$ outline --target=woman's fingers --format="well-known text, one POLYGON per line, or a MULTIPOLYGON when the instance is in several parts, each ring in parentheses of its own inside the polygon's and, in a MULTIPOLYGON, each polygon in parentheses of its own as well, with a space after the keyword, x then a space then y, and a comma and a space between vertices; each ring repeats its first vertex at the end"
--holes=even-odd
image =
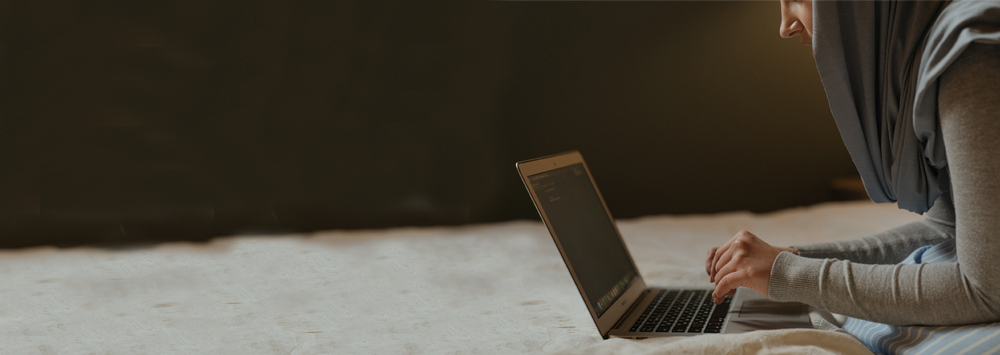
MULTIPOLYGON (((740 257, 729 257, 727 261, 720 266, 714 275, 716 280, 720 280, 724 279, 727 275, 743 268, 740 257)), ((734 248, 730 248, 730 252, 734 252, 734 248)))
POLYGON ((725 265, 730 262, 734 252, 747 248, 752 240, 753 235, 746 231, 741 231, 728 241, 723 250, 717 251, 718 258, 717 258, 713 267, 713 272, 710 276, 710 281, 715 282, 721 278, 718 274, 720 269, 725 265))
POLYGON ((731 262, 734 253, 738 250, 738 244, 734 243, 723 253, 720 256, 716 263, 713 267, 714 272, 711 276, 711 282, 715 282, 721 279, 722 275, 721 273, 724 266, 725 266, 731 262))
POLYGON ((725 295, 732 295, 736 288, 742 286, 748 287, 767 297, 771 271, 774 262, 781 250, 770 245, 748 232, 744 231, 737 235, 724 253, 716 252, 719 257, 718 261, 713 267, 713 280, 716 284, 716 292, 712 294, 716 302, 720 302, 725 295))
POLYGON ((706 273, 711 276, 712 266, 712 262, 714 258, 715 253, 718 248, 719 247, 714 247, 709 250, 706 260, 706 273))
POLYGON ((720 304, 726 295, 730 295, 732 293, 739 287, 749 285, 749 279, 746 270, 738 270, 728 274, 717 283, 715 290, 712 295, 715 304, 720 304))
POLYGON ((713 282, 716 280, 715 275, 719 265, 719 260, 724 253, 728 250, 730 246, 736 239, 739 234, 738 234, 732 238, 716 250, 712 263, 712 270, 710 273, 710 281, 713 282))

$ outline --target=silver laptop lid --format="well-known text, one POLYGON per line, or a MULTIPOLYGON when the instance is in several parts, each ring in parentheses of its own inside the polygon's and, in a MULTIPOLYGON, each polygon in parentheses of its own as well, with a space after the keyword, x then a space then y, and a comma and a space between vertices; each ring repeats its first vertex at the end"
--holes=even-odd
POLYGON ((606 338, 608 333, 615 324, 641 295, 646 288, 582 157, 577 150, 516 163, 516 167, 543 221, 549 230, 602 336, 606 338))

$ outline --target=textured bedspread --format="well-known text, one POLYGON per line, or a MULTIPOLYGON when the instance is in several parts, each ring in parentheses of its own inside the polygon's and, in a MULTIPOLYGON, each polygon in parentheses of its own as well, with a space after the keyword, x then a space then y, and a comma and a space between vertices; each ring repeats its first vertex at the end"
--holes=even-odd
MULTIPOLYGON (((595 354, 680 353, 800 354, 867 353, 865 347, 847 334, 814 330, 761 331, 747 334, 647 340, 601 339, 549 235, 540 222, 524 221, 476 226, 317 233, 308 235, 221 238, 207 244, 176 243, 129 250, 43 248, 0 252, 0 354, 56 354, 217 353, 234 354, 581 353, 595 354)), ((888 205, 853 202, 828 204, 761 215, 743 213, 685 216, 661 216, 619 221, 619 227, 647 284, 667 286, 708 286, 702 259, 710 246, 720 244, 744 228, 775 245, 856 238, 921 218, 888 205)))

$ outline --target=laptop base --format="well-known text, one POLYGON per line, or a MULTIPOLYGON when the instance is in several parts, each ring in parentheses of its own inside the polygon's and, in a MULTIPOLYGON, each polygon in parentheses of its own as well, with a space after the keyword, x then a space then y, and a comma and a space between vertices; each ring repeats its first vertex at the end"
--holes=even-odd
POLYGON ((726 334, 743 333, 756 330, 799 328, 813 329, 806 304, 794 302, 778 302, 772 301, 750 289, 740 287, 737 292, 736 296, 728 300, 728 304, 714 305, 711 298, 712 289, 696 288, 650 288, 645 291, 640 302, 635 305, 609 333, 610 337, 641 339, 652 337, 665 337, 692 336, 706 334, 726 334))

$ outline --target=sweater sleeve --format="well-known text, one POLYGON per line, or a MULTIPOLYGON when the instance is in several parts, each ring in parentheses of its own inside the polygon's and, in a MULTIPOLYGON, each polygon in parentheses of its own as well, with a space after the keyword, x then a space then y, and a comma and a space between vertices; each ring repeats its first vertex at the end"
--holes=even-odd
MULTIPOLYGON (((874 235, 859 239, 844 241, 791 246, 803 257, 818 259, 837 259, 866 264, 895 264, 901 262, 915 250, 923 246, 939 244, 955 237, 955 208, 951 200, 951 193, 947 189, 943 189, 945 193, 934 202, 934 206, 924 215, 925 220, 904 225, 874 235)), ((946 177, 942 177, 942 181, 948 181, 946 177)))
POLYGON ((945 144, 955 209, 957 262, 908 265, 870 265, 844 260, 804 258, 783 251, 774 261, 768 290, 770 298, 781 301, 799 301, 837 313, 882 323, 895 324, 952 325, 1000 321, 1000 263, 995 262, 1000 253, 1000 149, 1000 80, 1000 51, 997 45, 972 44, 940 79, 939 96, 940 123, 945 144))
POLYGON ((938 198, 931 210, 927 213, 924 221, 914 222, 867 237, 855 240, 821 243, 807 245, 793 246, 801 257, 823 259, 827 258, 845 260, 857 263, 872 264, 893 264, 901 262, 913 251, 923 246, 938 244, 955 237, 953 209, 949 196, 945 194, 938 198))

